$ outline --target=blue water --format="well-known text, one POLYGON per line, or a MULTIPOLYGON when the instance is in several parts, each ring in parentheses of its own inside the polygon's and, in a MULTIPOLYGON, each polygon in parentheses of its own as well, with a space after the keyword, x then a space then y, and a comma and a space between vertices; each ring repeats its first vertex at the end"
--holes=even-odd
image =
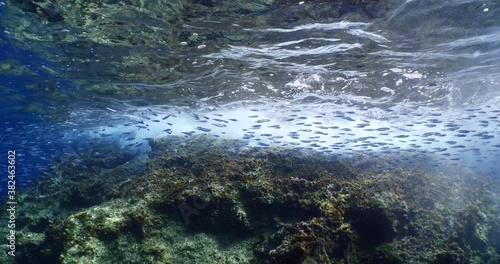
MULTIPOLYGON (((31 112, 17 110, 20 106, 19 102, 15 102, 8 99, 12 93, 23 94, 26 99, 36 102, 48 108, 47 103, 43 101, 43 98, 38 98, 36 93, 32 90, 24 89, 24 87, 38 81, 38 78, 22 76, 2 76, 2 87, 14 90, 8 92, 2 89, 2 115, 0 119, 2 126, 2 131, 0 135, 1 146, 0 150, 7 158, 7 150, 15 150, 17 155, 17 182, 20 187, 25 187, 29 185, 33 179, 51 160, 56 155, 57 151, 61 146, 61 142, 58 141, 62 136, 54 124, 39 118, 31 112)), ((24 57, 26 63, 30 64, 35 60, 33 55, 28 52, 12 49, 11 45, 2 45, 1 49, 7 51, 1 57, 5 57, 6 53, 15 51, 16 56, 20 57, 24 57)), ((7 179, 7 177, 0 179, 4 183, 7 179)), ((6 166, 6 161, 2 166, 6 166)), ((51 78, 49 75, 44 77, 51 78)))
MULTIPOLYGON (((32 70, 38 76, 22 75, 17 76, 0 74, 0 82, 2 86, 1 93, 2 114, 0 120, 2 127, 0 134, 0 152, 5 158, 1 165, 2 170, 6 171, 7 159, 7 151, 15 150, 17 155, 16 178, 18 187, 23 188, 29 186, 38 173, 46 167, 56 155, 61 154, 59 150, 64 147, 60 140, 62 136, 56 123, 49 121, 45 118, 24 109, 31 103, 37 103, 45 110, 54 106, 47 102, 38 91, 27 87, 34 84, 56 82, 61 87, 70 87, 70 81, 58 78, 42 70, 43 66, 53 64, 41 58, 35 53, 17 47, 14 40, 0 27, 0 62, 7 61, 15 59, 32 70), (14 95, 21 95, 25 98, 21 102, 9 99, 14 95)), ((4 190, 7 178, 2 176, 0 189, 4 190)), ((0 15, 2 15, 4 6, 0 4, 0 15)))
POLYGON ((38 74, 34 76, 0 76, 2 88, 1 153, 14 148, 18 154, 18 179, 22 186, 27 186, 52 159, 63 153, 78 152, 81 147, 91 142, 110 142, 143 157, 148 157, 148 139, 172 135, 188 137, 198 134, 206 134, 221 139, 239 139, 244 143, 239 147, 291 148, 345 156, 361 154, 379 158, 389 155, 399 163, 412 159, 430 159, 435 167, 459 166, 493 177, 499 177, 500 135, 500 10, 497 3, 481 1, 393 1, 393 10, 380 19, 371 22, 353 17, 335 21, 308 21, 298 25, 246 28, 233 22, 193 20, 183 26, 195 36, 213 28, 234 31, 254 41, 221 43, 214 40, 183 46, 180 38, 177 50, 166 53, 160 50, 149 51, 159 58, 170 56, 179 62, 169 68, 152 71, 165 73, 171 81, 126 80, 108 73, 104 62, 93 59, 93 67, 70 62, 72 49, 60 63, 49 61, 12 38, 4 23, 0 32, 0 61, 16 60, 38 74), (140 91, 137 97, 107 95, 84 89, 93 85, 112 83, 120 88, 140 91), (53 89, 65 96, 59 102, 44 91, 53 89), (35 112, 28 107, 35 102, 44 110, 35 112), (14 100, 14 94, 24 96, 21 101, 14 100), (47 67, 57 72, 57 77, 48 71, 47 67), (67 116, 57 115, 67 111, 67 116))

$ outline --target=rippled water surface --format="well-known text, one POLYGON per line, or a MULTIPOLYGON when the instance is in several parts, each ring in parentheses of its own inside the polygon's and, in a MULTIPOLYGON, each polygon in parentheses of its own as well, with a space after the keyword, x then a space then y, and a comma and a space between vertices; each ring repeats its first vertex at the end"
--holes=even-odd
MULTIPOLYGON (((161 136, 207 134, 222 139, 241 139, 240 149, 252 146, 265 148, 280 147, 344 155, 358 154, 379 155, 397 154, 401 158, 429 158, 436 167, 445 164, 460 164, 498 177, 500 148, 500 6, 494 1, 430 1, 408 0, 386 2, 387 7, 374 18, 362 12, 347 13, 339 18, 317 17, 291 20, 266 17, 266 23, 244 14, 237 16, 194 16, 159 34, 173 34, 175 39, 163 45, 135 45, 132 52, 145 54, 142 61, 133 57, 126 47, 106 45, 106 37, 99 44, 77 43, 57 45, 49 40, 41 47, 30 46, 28 38, 16 31, 15 23, 7 19, 5 2, 0 6, 3 18, 0 45, 0 59, 13 65, 8 73, 1 76, 2 100, 2 132, 0 136, 5 148, 16 148, 21 155, 22 174, 33 175, 57 154, 91 147, 92 142, 115 141, 127 150, 144 155, 148 152, 147 140, 161 136), (12 69, 18 70, 21 74, 12 75, 12 69)), ((52 26, 65 38, 77 38, 83 32, 74 32, 72 28, 59 28, 52 26)), ((282 17, 292 17, 301 12, 297 3, 296 8, 283 9, 282 17)))

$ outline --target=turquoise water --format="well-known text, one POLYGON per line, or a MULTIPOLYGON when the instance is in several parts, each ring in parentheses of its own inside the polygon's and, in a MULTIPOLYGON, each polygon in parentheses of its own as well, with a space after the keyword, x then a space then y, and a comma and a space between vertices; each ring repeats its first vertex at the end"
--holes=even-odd
POLYGON ((111 45, 114 35, 94 38, 94 42, 78 37, 95 34, 89 25, 88 32, 56 22, 42 24, 27 31, 48 30, 48 40, 31 39, 20 30, 5 2, 0 7, 2 18, 0 61, 13 65, 0 76, 2 94, 2 152, 14 148, 19 154, 19 182, 26 187, 53 158, 63 153, 70 153, 92 148, 93 144, 108 142, 119 144, 124 150, 146 158, 149 150, 148 140, 171 135, 188 137, 202 133, 220 139, 239 139, 242 143, 237 148, 288 148, 349 156, 361 153, 376 157, 393 154, 396 161, 431 159, 433 167, 460 166, 498 178, 500 149, 500 38, 500 16, 498 4, 492 1, 388 1, 386 7, 365 12, 347 8, 342 18, 300 16, 300 4, 285 10, 273 20, 265 11, 255 19, 244 14, 193 16, 171 25, 138 20, 137 27, 154 25, 162 29, 156 35, 160 40, 150 41, 138 32, 138 45, 111 45))

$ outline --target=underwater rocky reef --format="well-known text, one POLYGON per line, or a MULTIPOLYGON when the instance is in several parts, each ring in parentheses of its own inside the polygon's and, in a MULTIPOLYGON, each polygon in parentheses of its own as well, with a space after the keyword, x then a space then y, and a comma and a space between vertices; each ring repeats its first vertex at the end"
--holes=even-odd
MULTIPOLYGON (((214 140, 200 135, 187 138, 171 137, 149 141, 152 148, 148 159, 134 157, 113 146, 99 145, 81 153, 62 156, 43 172, 29 189, 19 191, 17 212, 18 248, 16 263, 492 263, 500 262, 500 229, 498 179, 494 180, 462 170, 438 170, 421 160, 410 159, 407 164, 391 164, 391 157, 373 159, 367 156, 345 157, 286 149, 240 148, 241 142, 234 140, 214 140)), ((8 217, 6 211, 2 211, 2 218, 8 217)))
MULTIPOLYGON (((0 263, 158 263, 407 264, 491 264, 500 263, 500 187, 498 173, 500 111, 498 63, 498 3, 492 1, 288 0, 121 0, 0 0, 0 67, 3 113, 1 141, 19 150, 19 182, 30 187, 16 189, 16 259, 1 254, 0 263)), ((9 211, 1 210, 1 221, 8 222, 9 211)), ((0 231, 8 235, 7 225, 0 225, 0 231)))

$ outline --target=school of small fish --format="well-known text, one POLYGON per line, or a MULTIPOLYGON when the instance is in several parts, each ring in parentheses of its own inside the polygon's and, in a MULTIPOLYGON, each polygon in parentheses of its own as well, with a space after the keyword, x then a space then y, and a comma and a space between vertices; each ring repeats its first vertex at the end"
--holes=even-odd
POLYGON ((493 175, 499 171, 498 158, 500 154, 500 112, 495 101, 481 107, 464 109, 460 111, 453 109, 449 111, 416 105, 401 106, 385 109, 374 107, 332 104, 312 104, 302 103, 299 99, 290 101, 255 103, 236 103, 223 106, 209 106, 195 110, 189 107, 159 106, 151 106, 120 111, 122 115, 117 119, 117 113, 112 112, 115 121, 111 124, 79 130, 77 134, 117 142, 126 150, 146 154, 149 150, 148 141, 158 137, 175 136, 190 137, 196 135, 205 135, 222 140, 235 139, 240 143, 235 147, 240 149, 251 148, 257 149, 261 148, 290 149, 310 151, 332 155, 352 156, 358 154, 377 156, 388 154, 395 159, 409 159, 401 153, 413 154, 413 160, 420 155, 425 156, 432 155, 433 167, 441 164, 462 165, 493 175))

